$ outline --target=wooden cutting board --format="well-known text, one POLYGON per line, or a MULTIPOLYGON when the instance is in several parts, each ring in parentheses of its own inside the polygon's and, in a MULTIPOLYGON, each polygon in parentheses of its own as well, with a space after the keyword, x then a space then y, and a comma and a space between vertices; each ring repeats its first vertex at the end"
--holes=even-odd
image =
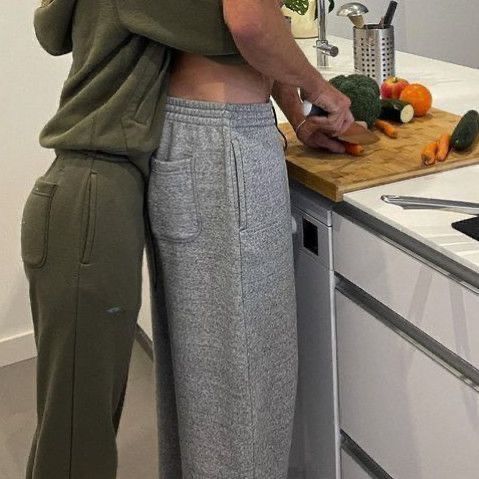
POLYGON ((291 126, 286 123, 279 126, 288 139, 287 161, 289 175, 311 189, 336 202, 341 202, 345 193, 447 170, 479 163, 479 148, 477 144, 470 150, 463 153, 451 152, 447 160, 432 167, 424 166, 421 159, 421 151, 426 144, 435 140, 444 132, 452 132, 459 121, 459 116, 435 108, 426 117, 415 120, 408 124, 398 126, 399 139, 390 139, 381 132, 377 132, 381 139, 378 143, 364 147, 367 153, 361 157, 331 154, 307 148, 298 141, 291 126))

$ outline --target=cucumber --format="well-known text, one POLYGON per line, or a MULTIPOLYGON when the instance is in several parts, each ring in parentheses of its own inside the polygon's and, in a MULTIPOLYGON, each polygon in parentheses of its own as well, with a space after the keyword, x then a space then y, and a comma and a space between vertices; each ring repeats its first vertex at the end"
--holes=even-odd
POLYGON ((479 134, 479 114, 476 110, 471 110, 463 116, 453 132, 451 143, 454 150, 458 151, 462 151, 466 150, 472 146, 479 134))
POLYGON ((388 120, 403 123, 409 123, 414 117, 414 109, 412 105, 408 103, 404 102, 400 100, 390 99, 382 99, 381 104, 382 108, 380 118, 384 120, 388 120))

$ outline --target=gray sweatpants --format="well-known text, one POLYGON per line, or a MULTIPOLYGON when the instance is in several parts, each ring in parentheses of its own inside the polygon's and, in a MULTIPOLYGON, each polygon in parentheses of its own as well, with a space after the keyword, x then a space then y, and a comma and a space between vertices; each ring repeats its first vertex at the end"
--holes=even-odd
POLYGON ((286 166, 280 138, 274 122, 271 104, 227 105, 170 98, 167 104, 167 116, 161 146, 153 159, 148 199, 153 237, 152 253, 156 258, 156 271, 152 274, 154 305, 154 331, 159 421, 160 477, 164 479, 283 479, 287 477, 297 379, 296 311, 292 243, 291 214, 286 166))

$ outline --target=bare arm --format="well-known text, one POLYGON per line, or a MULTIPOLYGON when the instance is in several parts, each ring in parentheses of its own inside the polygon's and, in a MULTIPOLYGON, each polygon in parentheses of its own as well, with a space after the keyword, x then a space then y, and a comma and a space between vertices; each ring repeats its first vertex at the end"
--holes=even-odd
POLYGON ((286 116, 289 122, 295 130, 301 122, 305 119, 300 98, 296 87, 288 86, 277 81, 274 83, 272 95, 278 105, 286 116))
POLYGON ((284 83, 302 88, 308 92, 316 92, 321 90, 325 81, 316 69, 312 66, 295 41, 280 9, 278 0, 223 0, 223 9, 226 22, 241 53, 250 64, 256 69, 267 76, 284 83))
POLYGON ((224 17, 239 50, 248 63, 261 73, 284 84, 301 88, 306 99, 330 112, 329 118, 320 119, 324 126, 332 133, 339 134, 352 124, 352 117, 349 110, 350 100, 330 85, 310 63, 295 41, 279 7, 279 0, 223 0, 223 7, 224 17))

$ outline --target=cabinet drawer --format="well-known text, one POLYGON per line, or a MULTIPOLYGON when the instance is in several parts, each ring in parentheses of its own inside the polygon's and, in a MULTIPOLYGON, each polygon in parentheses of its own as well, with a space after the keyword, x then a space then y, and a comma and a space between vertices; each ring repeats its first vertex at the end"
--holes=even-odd
POLYGON ((340 426, 366 453, 395 479, 478 479, 479 471, 479 396, 476 391, 454 376, 450 372, 404 338, 337 291, 336 295, 340 405, 340 426))
POLYGON ((333 246, 335 271, 420 329, 466 361, 479 369, 479 295, 415 257, 360 226, 335 213, 333 220, 333 246))
POLYGON ((347 452, 341 450, 341 479, 372 479, 370 475, 366 472, 364 470, 347 452))

